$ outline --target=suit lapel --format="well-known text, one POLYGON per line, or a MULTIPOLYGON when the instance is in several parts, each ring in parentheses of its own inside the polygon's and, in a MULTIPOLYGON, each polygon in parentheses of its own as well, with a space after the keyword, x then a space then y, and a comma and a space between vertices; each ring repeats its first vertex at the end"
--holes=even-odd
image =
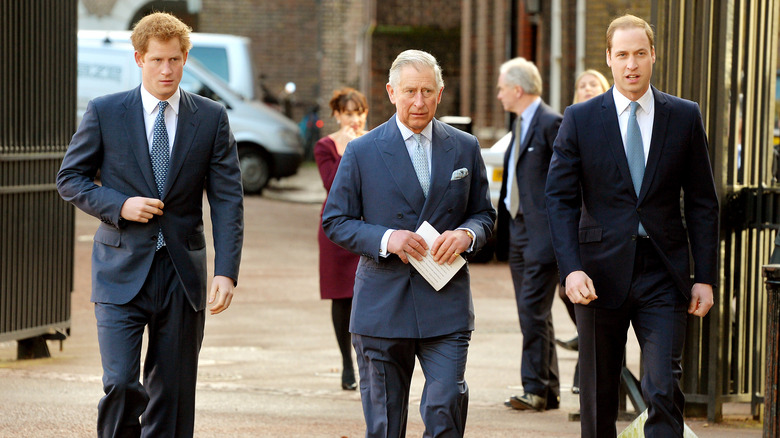
POLYGON ((622 138, 613 96, 612 89, 602 95, 601 118, 609 145, 609 149, 618 167, 625 184, 629 187, 632 194, 636 194, 634 188, 622 138))
POLYGON ((666 105, 667 101, 663 95, 654 87, 652 87, 653 96, 655 101, 653 126, 649 151, 644 175, 640 192, 640 202, 647 192, 651 184, 661 156, 665 140, 670 113, 669 109, 666 105))
POLYGON ((450 183, 456 155, 453 151, 454 145, 450 137, 444 129, 441 122, 433 119, 432 140, 431 181, 429 193, 420 216, 418 228, 422 221, 429 217, 441 201, 450 183))
POLYGON ((151 193, 161 199, 155 182, 152 168, 148 141, 146 137, 146 131, 144 117, 144 109, 141 101, 140 86, 129 93, 123 103, 125 113, 119 116, 125 119, 126 138, 129 140, 129 146, 136 158, 138 165, 151 193))
POLYGON ((171 156, 169 170, 163 190, 163 197, 169 193, 174 182, 178 174, 181 169, 196 136, 199 120, 196 115, 198 109, 188 92, 180 90, 180 101, 178 119, 175 138, 171 156))
POLYGON ((421 212, 426 199, 424 195, 409 155, 407 148, 396 123, 396 116, 394 116, 383 126, 384 132, 374 141, 389 173, 406 200, 414 209, 419 214, 421 212))

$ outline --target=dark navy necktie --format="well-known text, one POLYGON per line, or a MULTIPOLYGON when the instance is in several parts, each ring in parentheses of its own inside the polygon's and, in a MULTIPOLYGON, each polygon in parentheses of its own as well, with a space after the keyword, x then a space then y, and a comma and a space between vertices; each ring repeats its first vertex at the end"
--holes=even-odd
MULTIPOLYGON (((151 161, 156 185, 158 189, 158 193, 161 199, 166 179, 169 166, 170 156, 168 135, 165 123, 165 110, 168 105, 167 101, 159 101, 159 110, 154 123, 153 130, 151 154, 151 161)), ((161 227, 158 232, 158 236, 156 250, 159 250, 165 243, 161 227)))

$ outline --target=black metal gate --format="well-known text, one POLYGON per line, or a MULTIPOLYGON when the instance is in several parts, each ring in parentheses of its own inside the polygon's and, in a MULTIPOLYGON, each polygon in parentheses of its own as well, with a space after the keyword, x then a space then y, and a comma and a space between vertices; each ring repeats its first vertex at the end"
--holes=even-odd
POLYGON ((3 0, 0 4, 0 105, 0 341, 15 340, 68 332, 70 325, 71 293, 73 282, 73 208, 58 197, 54 182, 58 168, 75 127, 76 119, 76 60, 77 0, 3 0))
POLYGON ((654 0, 652 14, 659 36, 656 49, 658 57, 654 81, 663 90, 700 103, 710 142, 710 153, 721 204, 720 284, 716 291, 715 305, 704 320, 690 317, 684 359, 683 388, 686 394, 686 414, 706 415, 711 422, 722 419, 722 404, 728 402, 751 402, 753 415, 759 417, 764 384, 765 296, 761 267, 768 263, 780 221, 780 195, 772 173, 773 157, 774 94, 777 65, 777 46, 780 6, 780 0, 689 0, 681 2, 654 0))

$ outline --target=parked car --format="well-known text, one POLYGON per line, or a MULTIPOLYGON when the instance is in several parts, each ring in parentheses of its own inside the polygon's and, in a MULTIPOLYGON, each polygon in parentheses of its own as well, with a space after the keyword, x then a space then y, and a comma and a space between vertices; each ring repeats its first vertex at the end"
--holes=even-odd
MULTIPOLYGON (((295 174, 303 159, 303 141, 297 124, 280 113, 255 100, 249 101, 232 91, 228 85, 209 71, 195 59, 189 59, 184 67, 182 80, 180 85, 182 89, 210 98, 225 105, 233 133, 237 143, 245 193, 260 193, 270 178, 279 178, 295 174)), ((130 89, 141 83, 141 70, 134 61, 132 45, 125 42, 108 42, 79 39, 78 50, 77 101, 77 113, 80 119, 90 99, 106 94, 130 89)))
MULTIPOLYGON (((192 32, 190 36, 192 47, 188 55, 189 59, 196 59, 204 65, 207 69, 227 83, 231 89, 248 100, 259 99, 260 95, 257 88, 256 78, 251 57, 250 40, 242 36, 223 34, 202 33, 192 32)), ((130 42, 131 31, 79 30, 78 37, 80 42, 92 41, 105 43, 130 42)))
POLYGON ((506 151, 511 139, 511 132, 508 132, 497 141, 489 148, 484 148, 481 150, 483 161, 485 162, 489 184, 491 200, 493 204, 494 208, 498 209, 498 199, 503 179, 503 162, 506 151))

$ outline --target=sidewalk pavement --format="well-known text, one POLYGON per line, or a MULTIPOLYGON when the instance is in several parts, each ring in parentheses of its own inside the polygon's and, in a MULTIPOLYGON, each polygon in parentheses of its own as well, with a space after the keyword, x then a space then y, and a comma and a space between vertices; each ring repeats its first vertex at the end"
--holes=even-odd
MULTIPOLYGON (((325 194, 315 165, 307 163, 295 177, 272 182, 262 195, 245 199, 245 240, 239 284, 231 307, 221 315, 207 316, 206 333, 200 357, 195 437, 362 437, 365 431, 359 393, 340 389, 340 358, 330 322, 330 303, 319 299, 318 288, 316 231, 325 194)), ((102 395, 101 370, 93 308, 89 301, 91 240, 98 221, 77 211, 71 335, 62 345, 51 341, 52 358, 17 361, 15 342, 0 343, 0 437, 94 437, 98 401, 102 395)), ((503 400, 511 394, 522 393, 519 376, 521 338, 509 270, 505 263, 470 264, 477 329, 472 336, 466 376, 471 392, 466 437, 579 437, 579 424, 568 420, 569 414, 578 410, 578 398, 570 392, 576 353, 558 349, 562 388, 561 409, 539 413, 504 408, 503 400)), ((714 425, 691 417, 685 420, 699 437, 760 437, 761 425, 750 419, 749 404, 724 405, 725 422, 714 425)), ((409 411, 408 436, 422 436, 423 427, 418 410, 424 378, 418 366, 413 377, 409 411)), ((562 302, 556 298, 552 309, 558 338, 568 339, 576 333, 562 302)), ((638 348, 634 340, 628 346, 628 367, 638 376, 638 348)), ((618 422, 618 432, 630 423, 618 422)))

